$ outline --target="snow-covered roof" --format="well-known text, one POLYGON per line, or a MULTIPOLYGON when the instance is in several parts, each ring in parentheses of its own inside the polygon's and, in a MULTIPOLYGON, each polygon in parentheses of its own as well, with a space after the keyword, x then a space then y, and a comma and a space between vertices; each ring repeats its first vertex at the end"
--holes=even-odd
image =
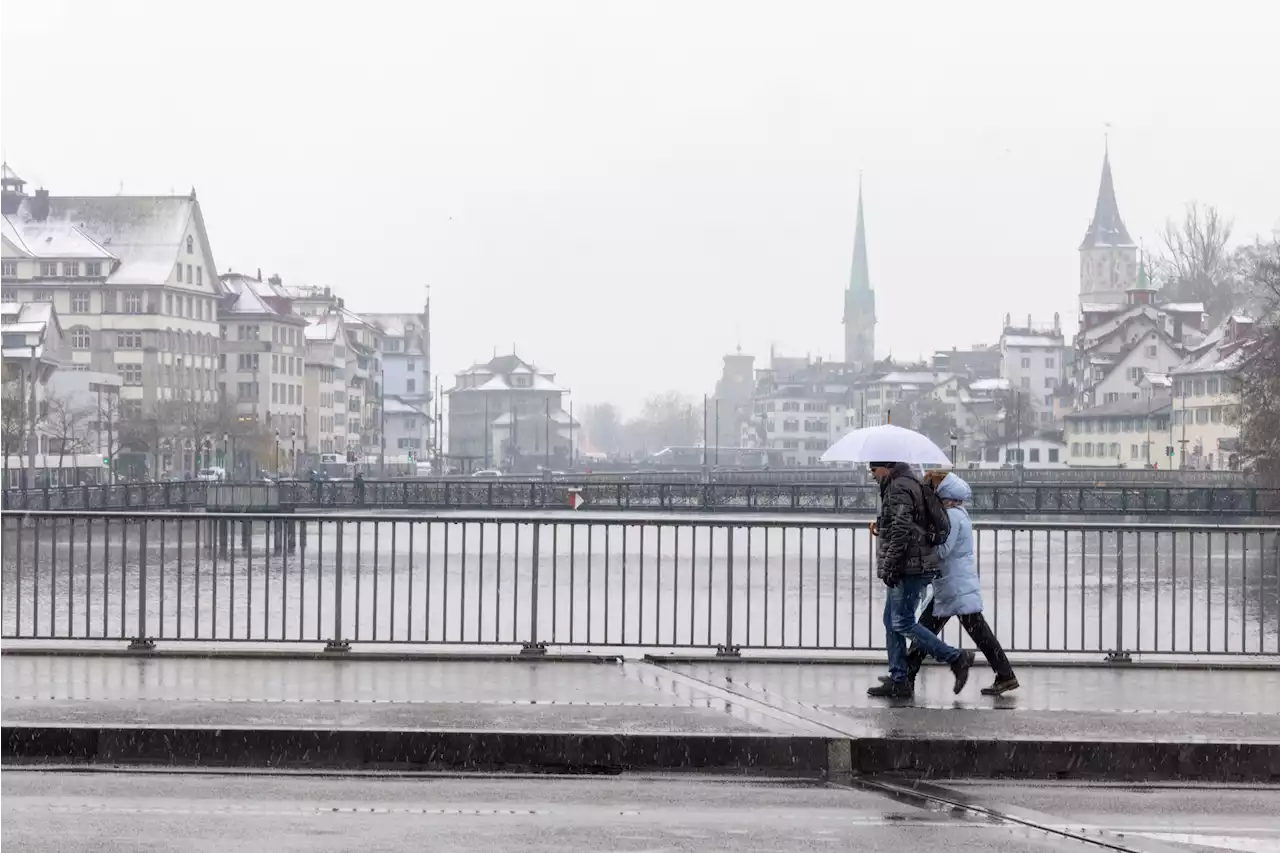
POLYGON ((1070 419, 1115 416, 1122 416, 1145 415, 1149 413, 1158 413, 1170 407, 1171 403, 1171 395, 1156 392, 1149 398, 1140 397, 1136 399, 1129 397, 1125 397, 1112 402, 1099 405, 1077 412, 1066 413, 1065 418, 1070 419))
POLYGON ((271 303, 275 299, 288 299, 279 287, 267 281, 261 281, 251 276, 233 273, 222 276, 220 282, 225 292, 235 297, 225 302, 222 309, 232 313, 254 315, 268 315, 302 322, 306 319, 289 311, 280 309, 271 303))
POLYGON ((1081 309, 1082 313, 1115 313, 1125 310, 1131 306, 1125 304, 1113 303, 1081 303, 1081 309))
POLYGON ((1061 337, 1046 335, 1015 335, 1003 335, 1004 344, 1009 347, 1061 347, 1065 345, 1061 337))
POLYGON ((968 387, 971 391, 986 392, 1009 390, 1011 386, 1010 380, 1006 378, 979 379, 969 383, 968 387))
MULTIPOLYGON (((49 196, 47 223, 65 222, 73 225, 121 261, 108 280, 108 284, 163 284, 168 281, 181 250, 188 225, 195 216, 197 228, 203 236, 204 225, 194 196, 139 196, 63 197, 49 196)), ((32 220, 31 198, 24 200, 18 216, 32 220)))
POLYGON ((1201 302, 1193 303, 1169 303, 1158 305, 1159 309, 1172 313, 1205 313, 1205 305, 1201 302))
MULTIPOLYGON (((577 425, 576 419, 572 419, 565 411, 557 409, 550 412, 551 422, 558 425, 577 425)), ((496 418, 491 422, 491 426, 508 426, 511 422, 512 417, 510 413, 504 413, 496 418)), ((546 416, 542 413, 533 413, 518 416, 520 420, 527 423, 532 420, 543 420, 546 416)))
POLYGON ((392 396, 386 396, 383 402, 383 409, 386 415, 413 415, 426 417, 425 413, 420 409, 404 402, 399 398, 392 396))
POLYGON ((341 322, 339 316, 332 314, 326 314, 307 318, 308 323, 304 330, 304 338, 309 341, 331 341, 336 338, 341 328, 341 322))
POLYGON ((875 380, 876 384, 895 384, 934 385, 950 380, 954 376, 949 373, 935 373, 931 371, 901 371, 889 373, 875 380))
POLYGON ((363 319, 379 328, 385 336, 403 338, 425 331, 425 318, 422 314, 406 313, 365 313, 360 315, 363 319))
POLYGON ((116 260, 115 256, 82 230, 66 221, 46 221, 26 220, 16 216, 3 216, 2 235, 25 257, 43 259, 81 259, 111 261, 116 260))
POLYGON ((1225 373, 1237 370, 1244 365, 1252 351, 1249 346, 1228 344, 1214 347, 1174 368, 1169 374, 1173 376, 1196 374, 1225 373))
POLYGON ((1154 387, 1168 388, 1172 386, 1172 381, 1167 373, 1145 372, 1142 378, 1154 387))
POLYGON ((2 357, 19 359, 44 358, 47 354, 44 348, 48 345, 50 329, 58 330, 59 326, 52 304, 47 302, 0 302, 0 332, 8 343, 14 338, 19 338, 23 341, 12 346, 2 346, 2 357))

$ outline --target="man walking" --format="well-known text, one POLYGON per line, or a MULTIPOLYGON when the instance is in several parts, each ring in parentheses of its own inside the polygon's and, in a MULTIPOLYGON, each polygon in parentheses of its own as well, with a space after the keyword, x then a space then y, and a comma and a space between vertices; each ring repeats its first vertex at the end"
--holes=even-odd
POLYGON ((937 571, 938 561, 934 546, 930 544, 930 515, 921 483, 905 462, 870 462, 871 474, 879 484, 881 499, 880 512, 873 531, 877 538, 877 574, 888 588, 884 612, 890 680, 867 690, 870 697, 912 699, 914 692, 907 655, 907 640, 912 638, 922 652, 950 665, 955 679, 954 692, 958 694, 966 684, 975 653, 962 651, 949 645, 917 622, 916 611, 922 597, 937 571))

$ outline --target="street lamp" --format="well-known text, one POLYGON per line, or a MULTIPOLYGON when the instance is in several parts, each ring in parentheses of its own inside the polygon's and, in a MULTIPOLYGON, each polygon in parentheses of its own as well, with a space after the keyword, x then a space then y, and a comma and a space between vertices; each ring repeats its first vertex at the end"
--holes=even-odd
POLYGON ((222 462, 221 466, 225 472, 228 466, 228 455, 229 433, 224 432, 222 439, 222 462))
POLYGON ((296 467, 297 463, 296 452, 296 443, 297 435, 296 428, 291 428, 290 432, 291 442, 291 477, 296 479, 296 467))
POLYGON ((274 430, 275 442, 275 472, 277 479, 279 475, 280 463, 280 436, 279 429, 274 430))

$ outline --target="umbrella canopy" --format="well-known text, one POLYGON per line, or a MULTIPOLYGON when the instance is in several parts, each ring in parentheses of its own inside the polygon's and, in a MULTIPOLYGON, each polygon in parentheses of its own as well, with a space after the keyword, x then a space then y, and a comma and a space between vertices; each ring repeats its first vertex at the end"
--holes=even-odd
POLYGON ((822 462, 842 462, 867 463, 876 461, 899 462, 929 466, 951 466, 951 460, 931 439, 918 432, 893 425, 884 425, 853 430, 841 438, 822 455, 822 462))

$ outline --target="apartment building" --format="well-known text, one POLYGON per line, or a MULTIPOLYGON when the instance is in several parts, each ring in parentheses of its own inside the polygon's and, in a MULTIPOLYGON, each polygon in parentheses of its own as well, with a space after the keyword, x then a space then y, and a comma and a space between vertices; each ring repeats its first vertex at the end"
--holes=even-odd
POLYGON ((194 191, 185 196, 56 197, 41 189, 28 196, 24 181, 5 165, 3 169, 2 277, 5 300, 51 303, 55 307, 66 337, 65 369, 118 373, 121 378, 121 416, 134 420, 167 400, 182 404, 167 413, 193 423, 211 412, 218 400, 217 369, 221 343, 217 313, 219 294, 215 265, 199 202, 194 191))
MULTIPOLYGON (((282 456, 278 464, 286 471, 295 470, 293 455, 298 442, 303 436, 306 319, 292 311, 291 302, 275 275, 265 281, 241 273, 228 273, 219 279, 223 293, 218 312, 223 349, 219 357, 220 392, 243 427, 280 442, 282 456)), ((249 460, 236 459, 237 466, 249 460)))
POLYGON ((383 423, 385 427, 387 452, 405 463, 411 451, 415 460, 423 459, 423 452, 431 446, 431 412, 433 396, 430 367, 429 304, 422 313, 361 313, 361 317, 381 331, 382 391, 386 401, 383 423))
POLYGON ((1176 467, 1200 470, 1237 470, 1241 467, 1240 450, 1240 372, 1249 357, 1255 323, 1248 317, 1234 316, 1226 319, 1214 333, 1215 342, 1171 371, 1169 377, 1173 392, 1171 445, 1174 449, 1176 467))
POLYGON ((1170 441, 1171 398, 1167 393, 1156 392, 1145 398, 1125 398, 1065 415, 1064 442, 1068 450, 1066 463, 1071 467, 1143 468, 1149 465, 1168 466, 1165 450, 1170 441))
POLYGON ((346 372, 348 357, 342 312, 334 311, 318 316, 307 317, 308 323, 304 332, 306 342, 304 388, 304 448, 310 454, 344 454, 359 451, 359 435, 349 444, 347 417, 346 372))

